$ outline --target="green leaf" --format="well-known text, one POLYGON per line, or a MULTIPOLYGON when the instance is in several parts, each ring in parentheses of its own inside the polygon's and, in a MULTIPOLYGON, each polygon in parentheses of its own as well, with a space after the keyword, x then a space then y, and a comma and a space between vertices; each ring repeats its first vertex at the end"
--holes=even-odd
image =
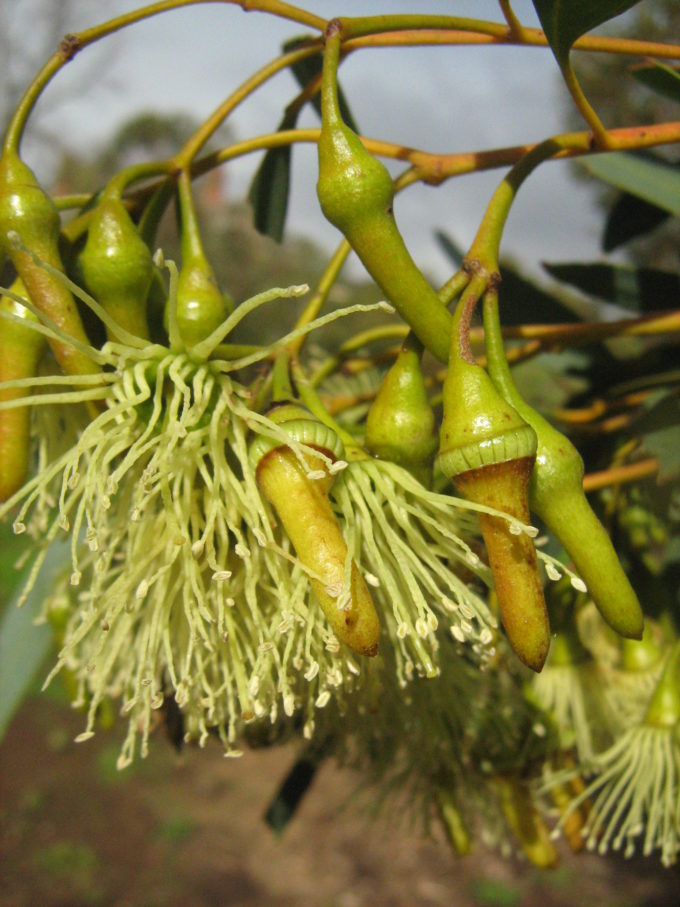
POLYGON ((647 404, 645 412, 632 424, 631 428, 637 436, 642 435, 647 452, 659 460, 659 481, 679 478, 680 474, 680 458, 677 453, 680 448, 680 391, 675 390, 658 392, 647 404))
POLYGON ((533 0, 533 4, 549 43, 561 67, 567 66, 570 48, 576 40, 585 33, 634 6, 640 0, 533 0))
POLYGON ((600 263, 543 263, 543 267, 555 278, 577 288, 584 293, 594 295, 601 299, 639 313, 672 310, 677 308, 680 297, 680 274, 645 268, 638 268, 600 263))
POLYGON ((602 247, 604 252, 609 252, 631 240, 644 235, 659 226, 669 218, 670 214, 653 204, 627 192, 622 192, 610 209, 605 225, 602 238, 602 247))
POLYGON ((650 65, 642 67, 631 69, 632 76, 638 81, 655 92, 673 101, 680 103, 680 71, 672 67, 657 61, 652 61, 650 65))
POLYGON ((564 302, 554 295, 544 290, 521 274, 511 266, 504 262, 501 266, 502 281, 499 291, 502 323, 507 326, 515 326, 528 323, 553 323, 562 324, 579 322, 579 318, 564 302))
POLYGON ((13 715, 30 688, 32 681, 53 645, 53 635, 48 625, 35 626, 34 622, 41 614, 44 598, 53 586, 56 575, 62 570, 69 556, 69 547, 62 543, 53 543, 34 587, 23 606, 17 607, 20 592, 9 603, 3 614, 0 624, 0 740, 4 734, 13 715))
POLYGON ((434 234, 437 242, 446 256, 457 270, 461 267, 465 254, 464 250, 447 234, 444 231, 436 229, 434 234))
POLYGON ((659 159, 644 155, 625 152, 599 154, 579 161, 592 175, 618 188, 631 193, 675 216, 680 215, 680 170, 675 166, 659 159))
MULTIPOLYGON (((286 220, 290 181, 291 145, 270 148, 266 153, 254 177, 249 190, 248 198, 253 210, 253 223, 258 232, 268 236, 278 242, 282 240, 286 220)), ((292 115, 286 113, 277 130, 280 131, 294 128, 297 117, 296 113, 292 115)))

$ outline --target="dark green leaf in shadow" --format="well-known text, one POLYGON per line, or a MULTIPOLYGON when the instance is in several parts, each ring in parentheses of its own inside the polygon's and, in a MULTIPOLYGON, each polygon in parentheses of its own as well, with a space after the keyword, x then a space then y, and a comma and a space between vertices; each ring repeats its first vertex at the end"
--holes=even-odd
POLYGON ((660 461, 659 479, 663 481, 678 478, 680 474, 680 391, 676 388, 670 391, 661 391, 648 400, 642 415, 636 419, 631 427, 635 435, 643 437, 645 448, 649 455, 654 456, 660 461))
MULTIPOLYGON (((264 156, 251 184, 248 195, 248 199, 253 209, 253 224, 259 232, 272 238, 277 242, 282 242, 288 204, 290 181, 291 145, 269 148, 264 156)), ((277 131, 294 128, 297 117, 297 111, 293 114, 286 113, 277 131)))
POLYGON ((631 69, 632 76, 638 81, 655 92, 673 101, 680 103, 680 71, 672 67, 657 61, 653 61, 648 65, 631 69))
POLYGON ((680 215, 680 170, 674 165, 648 155, 625 152, 594 155, 579 161, 592 175, 618 188, 631 193, 676 216, 680 215))
POLYGON ((464 250, 447 234, 441 230, 435 230, 435 238, 444 253, 449 259, 455 268, 458 269, 461 267, 465 254, 464 250))
POLYGON ((501 320, 504 325, 513 326, 528 323, 553 323, 562 324, 579 322, 579 317, 562 300, 541 288, 521 274, 510 265, 503 263, 501 267, 502 282, 499 291, 499 297, 501 308, 501 320))
POLYGON ((533 0, 533 4, 549 43, 561 67, 567 64, 570 48, 577 39, 585 33, 634 6, 640 0, 533 0))
POLYGON ((645 234, 656 228, 668 219, 669 213, 653 204, 627 192, 622 192, 613 205, 606 220, 602 241, 602 247, 605 252, 609 252, 629 241, 645 234))
POLYGON ((658 270, 600 263, 544 263, 543 267, 556 279, 565 282, 587 294, 594 295, 607 302, 616 304, 638 313, 645 313, 678 309, 680 305, 680 274, 658 270))

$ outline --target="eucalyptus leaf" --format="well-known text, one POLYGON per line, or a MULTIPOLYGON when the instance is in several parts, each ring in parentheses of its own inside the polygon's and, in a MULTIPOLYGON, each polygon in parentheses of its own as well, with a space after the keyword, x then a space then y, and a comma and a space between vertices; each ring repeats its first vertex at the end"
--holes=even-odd
POLYGON ((604 252, 609 252, 630 241, 648 233, 666 221, 671 214, 653 204, 627 192, 621 192, 612 206, 606 221, 602 238, 602 247, 604 252))
POLYGON ((570 49, 576 40, 585 33, 633 7, 640 0, 533 0, 533 4, 549 43, 561 67, 564 68, 567 64, 570 49))
POLYGON ((464 249, 457 244, 448 234, 441 230, 435 230, 435 238, 444 253, 449 259, 454 267, 458 270, 461 266, 465 255, 464 249))
POLYGON ((680 215, 680 169, 660 159, 628 152, 615 152, 596 155, 579 161, 592 175, 618 188, 631 193, 675 216, 680 215))
POLYGON ((543 267, 556 279, 567 283, 585 293, 594 295, 607 302, 614 303, 637 313, 645 313, 678 309, 680 305, 680 274, 652 269, 600 263, 544 263, 543 267))
POLYGON ((499 291, 499 299, 501 307, 501 320, 504 325, 513 326, 529 323, 541 323, 558 324, 575 323, 580 320, 577 314, 573 311, 559 298, 543 289, 523 275, 511 265, 504 262, 501 265, 502 282, 499 291))
POLYGON ((632 429, 637 436, 642 435, 647 453, 659 459, 659 480, 677 479, 680 475, 680 457, 677 453, 680 449, 680 392, 677 388, 670 391, 661 391, 650 399, 643 414, 633 422, 632 429))
POLYGON ((0 740, 3 737, 12 717, 29 690, 35 676, 52 648, 53 636, 48 625, 34 625, 42 610, 43 600, 54 584, 55 578, 68 562, 70 552, 67 544, 54 542, 51 546, 35 585, 22 606, 17 607, 20 591, 15 595, 4 611, 0 623, 0 740))
POLYGON ((632 76, 638 81, 655 92, 673 101, 680 103, 680 74, 679 70, 657 61, 652 61, 650 65, 630 70, 632 76))
MULTIPOLYGON (((290 144, 268 149, 254 177, 249 190, 248 198, 253 210, 253 224, 258 231, 280 243, 283 237, 289 197, 291 154, 290 144)), ((291 114, 287 112, 281 122, 277 132, 294 128, 298 113, 291 114)))

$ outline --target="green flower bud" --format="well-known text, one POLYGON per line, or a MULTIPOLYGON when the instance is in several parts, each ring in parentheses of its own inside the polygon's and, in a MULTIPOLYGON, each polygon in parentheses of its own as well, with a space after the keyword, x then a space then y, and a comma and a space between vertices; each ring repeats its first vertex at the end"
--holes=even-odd
POLYGON ((317 192, 323 213, 345 236, 370 274, 424 345, 442 360, 446 361, 451 318, 411 257, 397 228, 392 211, 394 189, 391 176, 385 166, 367 151, 358 137, 343 121, 339 110, 336 79, 339 51, 338 34, 332 23, 328 30, 324 59, 322 89, 322 126, 318 144, 319 174, 317 192))
POLYGON ((335 461, 343 452, 342 444, 334 432, 315 419, 303 408, 293 404, 284 404, 268 414, 296 444, 297 452, 278 438, 260 435, 251 445, 250 458, 255 467, 259 487, 276 511, 300 561, 309 573, 311 587, 337 638, 359 654, 370 656, 377 654, 380 628, 377 614, 369 590, 354 561, 349 561, 348 549, 327 495, 335 479, 322 458, 314 454, 315 449, 335 461))
POLYGON ((180 336, 185 347, 191 347, 205 339, 223 322, 233 309, 233 303, 230 297, 221 293, 212 268, 204 251, 192 193, 189 175, 183 171, 178 182, 178 204, 182 261, 177 284, 177 319, 180 336))
POLYGON ((487 353, 491 377, 502 395, 534 430, 538 440, 536 459, 530 486, 530 506, 559 540, 586 584, 589 593, 605 621, 622 636, 640 639, 643 631, 643 615, 637 596, 624 572, 608 534, 590 506, 583 490, 584 465, 579 453, 569 440, 523 400, 513 381, 503 353, 495 299, 490 297, 485 309, 487 353))
POLYGON ((190 347, 209 336, 225 319, 233 309, 233 305, 229 297, 221 293, 211 267, 204 257, 184 259, 179 274, 177 289, 177 316, 180 334, 185 345, 190 347))
POLYGON ((502 811, 509 826, 519 841, 526 857, 536 866, 543 868, 555 867, 559 861, 557 852, 550 838, 549 832, 532 801, 530 792, 527 786, 517 778, 510 775, 499 776, 492 778, 492 785, 498 794, 502 811))
MULTIPOLYGON (((43 191, 29 167, 15 153, 5 153, 0 160, 0 248, 9 255, 33 303, 63 331, 84 345, 89 343, 74 299, 67 285, 37 263, 27 249, 48 265, 63 272, 58 246, 60 224, 58 212, 50 197, 43 191)), ((88 374, 98 371, 98 367, 82 352, 63 340, 56 338, 50 341, 55 357, 66 374, 88 374)))
MULTIPOLYGON (((443 391, 444 410, 437 463, 442 472, 452 479, 457 490, 469 500, 506 513, 525 524, 529 523, 528 488, 536 445, 535 434, 512 407, 501 398, 483 368, 464 357, 454 339, 443 391)), ((549 621, 533 541, 522 531, 515 535, 507 520, 480 512, 479 520, 493 574, 502 622, 511 645, 520 659, 533 670, 540 671, 548 654, 550 639, 549 621)), ((454 319, 453 338, 461 321, 460 307, 454 319)))
POLYGON ((380 458, 396 463, 406 469, 424 485, 430 486, 433 460, 438 444, 434 413, 428 399, 418 353, 405 348, 399 351, 397 359, 385 377, 366 419, 365 445, 369 452, 380 458))
POLYGON ((673 728, 680 723, 680 642, 676 641, 668 656, 660 679, 655 689, 646 714, 645 722, 650 725, 661 727, 673 728))
POLYGON ((457 854, 461 856, 468 854, 472 846, 471 838, 463 817, 454 797, 450 791, 439 788, 436 792, 436 805, 438 814, 445 831, 448 840, 457 854))
POLYGON ((125 330, 144 339, 149 339, 146 316, 146 301, 151 282, 153 269, 151 252, 140 236, 132 220, 120 198, 105 196, 93 212, 88 229, 87 242, 78 260, 88 289, 110 316, 125 330))

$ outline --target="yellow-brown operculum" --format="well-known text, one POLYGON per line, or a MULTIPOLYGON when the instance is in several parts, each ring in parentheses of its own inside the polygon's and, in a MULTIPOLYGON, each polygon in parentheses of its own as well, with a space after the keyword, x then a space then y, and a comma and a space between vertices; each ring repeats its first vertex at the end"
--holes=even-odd
MULTIPOLYGON (((444 410, 438 459, 440 470, 452 479, 457 490, 469 500, 505 513, 524 525, 529 523, 528 489, 536 451, 536 435, 512 407, 501 398, 483 368, 461 356, 451 356, 443 393, 444 410)), ((493 574, 502 622, 511 646, 522 661, 535 671, 540 671, 547 657, 550 641, 550 629, 534 544, 529 536, 502 517, 479 513, 479 520, 493 574)))
MULTIPOLYGON (((0 301, 0 310, 21 321, 0 317, 0 403, 7 403, 29 395, 29 388, 2 388, 3 382, 35 377, 45 344, 45 337, 30 326, 39 320, 29 309, 7 296, 1 296, 0 301)), ((30 427, 30 406, 17 406, 13 408, 0 409, 0 503, 8 500, 23 484, 27 477, 29 469, 30 427)), ((17 295, 27 297, 26 289, 21 279, 17 278, 10 289, 17 295)))
POLYGON ((268 413, 268 417, 282 428, 298 446, 297 452, 277 438, 261 435, 251 444, 250 457, 255 467, 259 488, 273 506, 302 564, 309 573, 311 587, 333 631, 338 639, 358 654, 372 656, 377 654, 380 629, 379 620, 368 588, 354 561, 348 565, 348 549, 328 497, 334 478, 323 459, 316 451, 335 461, 343 455, 342 443, 336 434, 301 407, 294 404, 283 404, 268 413))

